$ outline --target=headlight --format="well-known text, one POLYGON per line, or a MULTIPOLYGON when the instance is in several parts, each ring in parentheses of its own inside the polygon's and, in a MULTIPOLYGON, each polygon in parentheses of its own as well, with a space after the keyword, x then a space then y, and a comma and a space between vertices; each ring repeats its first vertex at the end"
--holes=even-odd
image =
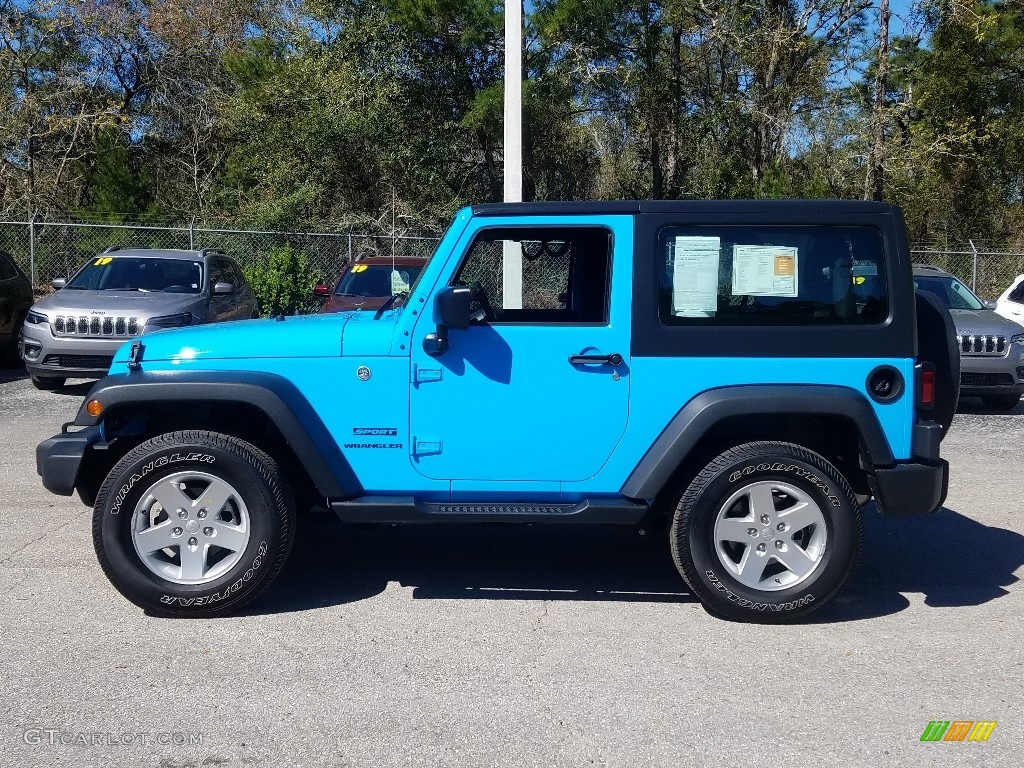
POLYGON ((193 316, 190 312, 180 314, 151 318, 145 322, 144 331, 160 329, 181 327, 189 325, 193 322, 193 316))
POLYGON ((30 310, 26 316, 26 322, 33 325, 46 324, 49 322, 47 316, 38 312, 30 310))
POLYGON ((1010 343, 1017 343, 1024 344, 1024 333, 1013 335, 1010 339, 1010 343))

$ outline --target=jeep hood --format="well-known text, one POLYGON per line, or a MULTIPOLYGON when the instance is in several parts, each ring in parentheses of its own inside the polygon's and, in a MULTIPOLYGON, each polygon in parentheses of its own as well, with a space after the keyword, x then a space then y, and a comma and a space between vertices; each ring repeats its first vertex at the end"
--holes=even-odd
MULTIPOLYGON (((192 361, 314 357, 335 358, 344 355, 389 355, 398 313, 387 313, 377 321, 373 320, 373 313, 354 312, 321 315, 287 316, 283 320, 267 319, 228 322, 147 333, 137 338, 144 346, 143 363, 169 362, 173 365, 186 364, 192 361)), ((131 346, 130 342, 120 347, 114 359, 114 366, 127 362, 131 346)))
POLYGON ((87 313, 92 312, 123 316, 135 316, 141 319, 145 319, 159 315, 168 315, 186 311, 200 298, 200 294, 170 293, 158 291, 145 292, 135 291, 63 289, 38 301, 32 308, 37 311, 57 314, 66 313, 87 313))
POLYGON ((1024 331, 1021 325, 999 315, 994 311, 989 309, 973 310, 951 309, 950 313, 958 334, 963 335, 1001 335, 1012 336, 1024 331))

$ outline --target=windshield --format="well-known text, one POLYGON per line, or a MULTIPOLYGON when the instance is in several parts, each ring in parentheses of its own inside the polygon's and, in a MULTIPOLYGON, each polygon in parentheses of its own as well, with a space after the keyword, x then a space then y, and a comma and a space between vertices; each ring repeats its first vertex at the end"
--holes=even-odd
POLYGON ((354 263, 339 281, 334 295, 366 297, 389 297, 396 293, 407 292, 422 269, 422 265, 397 265, 393 268, 396 275, 392 275, 392 266, 388 264, 375 264, 371 265, 354 263))
POLYGON ((203 284, 203 271, 202 262, 182 259, 144 258, 99 256, 83 266, 67 284, 66 289, 93 290, 125 290, 146 292, 155 291, 199 294, 203 284))
POLYGON ((919 290, 927 292, 935 296, 947 309, 979 310, 984 308, 982 302, 973 294, 971 290, 957 280, 947 277, 924 277, 916 276, 915 281, 915 287, 919 290))

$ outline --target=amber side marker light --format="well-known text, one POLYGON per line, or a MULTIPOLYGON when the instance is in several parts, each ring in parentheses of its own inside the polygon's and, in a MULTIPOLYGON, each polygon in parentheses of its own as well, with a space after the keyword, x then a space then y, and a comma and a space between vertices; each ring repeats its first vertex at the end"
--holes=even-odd
POLYGON ((87 412, 92 416, 99 416, 102 414, 104 407, 100 401, 95 399, 88 402, 86 408, 87 412))

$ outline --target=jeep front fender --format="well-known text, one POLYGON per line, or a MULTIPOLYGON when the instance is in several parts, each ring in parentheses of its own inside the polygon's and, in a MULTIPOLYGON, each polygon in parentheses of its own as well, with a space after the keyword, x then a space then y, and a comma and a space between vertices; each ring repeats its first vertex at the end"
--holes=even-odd
POLYGON ((104 416, 92 416, 86 409, 88 401, 99 400, 105 415, 126 406, 144 406, 149 403, 169 403, 212 402, 245 404, 262 412, 277 428, 307 472, 321 495, 328 498, 350 498, 362 494, 361 485, 328 429, 306 398, 289 380, 277 374, 243 371, 167 371, 162 372, 118 374, 107 376, 96 383, 83 401, 74 423, 80 426, 97 426, 104 416))

